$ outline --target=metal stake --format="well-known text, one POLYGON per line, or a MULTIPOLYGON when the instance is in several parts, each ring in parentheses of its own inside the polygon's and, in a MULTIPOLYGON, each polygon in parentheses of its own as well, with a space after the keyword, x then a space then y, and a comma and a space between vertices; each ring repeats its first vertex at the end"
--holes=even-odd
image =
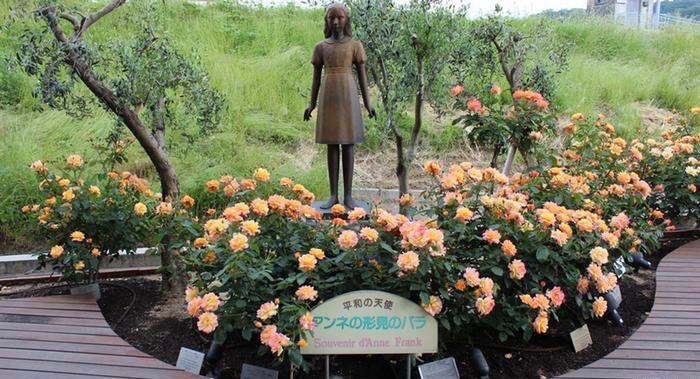
POLYGON ((294 379, 294 366, 291 362, 290 365, 290 379, 294 379))
POLYGON ((329 355, 326 355, 325 358, 325 363, 326 379, 330 379, 330 363, 329 355))
POLYGON ((408 355, 407 356, 407 363, 406 370, 407 368, 406 375, 406 379, 411 379, 411 361, 412 355, 410 354, 408 355))

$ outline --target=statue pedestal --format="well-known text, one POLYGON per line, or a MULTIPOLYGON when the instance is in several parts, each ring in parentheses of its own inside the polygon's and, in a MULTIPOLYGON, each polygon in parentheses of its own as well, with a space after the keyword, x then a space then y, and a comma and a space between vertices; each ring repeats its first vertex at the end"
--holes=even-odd
MULTIPOLYGON (((320 212, 323 219, 330 219, 334 218, 329 207, 327 210, 320 207, 327 202, 327 198, 326 200, 322 200, 314 201, 312 205, 314 209, 320 212)), ((359 207, 363 208, 369 215, 371 211, 371 207, 370 203, 363 201, 355 200, 359 207)), ((346 206, 346 211, 341 217, 345 219, 347 215, 347 211, 351 211, 346 206)))

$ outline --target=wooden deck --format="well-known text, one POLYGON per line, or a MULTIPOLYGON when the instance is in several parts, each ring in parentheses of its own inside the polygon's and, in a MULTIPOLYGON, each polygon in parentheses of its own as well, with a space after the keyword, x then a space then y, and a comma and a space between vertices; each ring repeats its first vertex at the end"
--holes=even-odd
POLYGON ((663 258, 656 271, 656 293, 652 310, 642 326, 625 342, 609 355, 578 370, 563 375, 557 378, 618 379, 700 379, 700 239, 680 247, 663 258))
POLYGON ((134 348, 115 334, 105 320, 93 297, 69 295, 15 299, 0 299, 0 378, 11 379, 49 378, 54 379, 80 378, 115 379, 159 379, 164 378, 191 379, 203 377, 184 372, 154 358, 134 348))

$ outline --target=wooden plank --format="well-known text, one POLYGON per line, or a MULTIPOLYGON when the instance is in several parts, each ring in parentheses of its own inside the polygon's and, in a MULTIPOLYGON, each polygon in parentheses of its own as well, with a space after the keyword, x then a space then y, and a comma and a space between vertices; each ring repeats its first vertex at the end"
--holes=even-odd
POLYGON ((687 361, 700 361, 700 351, 680 351, 658 350, 646 350, 628 349, 621 346, 603 359, 613 358, 626 359, 635 359, 651 357, 655 359, 687 361))
POLYGON ((91 378, 100 379, 127 379, 123 377, 107 376, 86 375, 74 374, 52 373, 48 377, 46 372, 21 370, 15 370, 0 368, 0 378, 7 379, 48 379, 46 378, 55 379, 93 379, 91 378))
POLYGON ((12 339, 38 341, 67 342, 84 344, 82 343, 101 345, 128 346, 130 345, 117 336, 96 336, 76 334, 56 333, 26 331, 0 330, 0 338, 5 339, 12 339))
POLYGON ((659 312, 663 311, 690 311, 695 312, 700 311, 700 306, 695 305, 665 304, 655 304, 652 308, 651 312, 655 314, 658 310, 659 312))
MULTIPOLYGON (((669 311, 665 310, 661 311, 653 311, 653 309, 651 314, 655 317, 672 318, 691 319, 695 319, 700 320, 700 313, 696 311, 669 311)), ((697 322, 700 323, 700 321, 697 322)))
POLYGON ((12 369, 39 371, 44 371, 48 373, 61 373, 91 375, 114 376, 139 379, 164 379, 168 378, 183 379, 188 379, 199 377, 177 370, 171 370, 147 368, 138 368, 119 366, 97 365, 67 362, 50 362, 31 360, 24 360, 0 358, 0 367, 12 369))
POLYGON ((700 343, 696 342, 680 342, 658 341, 648 341, 628 340, 620 346, 628 349, 645 350, 662 350, 685 351, 700 351, 700 343))
MULTIPOLYGON (((100 269, 100 278, 120 278, 125 277, 149 275, 157 273, 159 266, 147 266, 143 267, 129 268, 100 269)), ((17 276, 0 278, 0 284, 5 286, 56 282, 57 279, 55 275, 19 275, 17 276)))
POLYGON ((688 293, 672 292, 674 293, 669 292, 665 292, 663 293, 657 293, 655 299, 658 298, 679 298, 684 299, 688 297, 688 293))
POLYGON ((650 325, 645 323, 634 333, 645 332, 652 332, 675 333, 681 333, 700 334, 700 325, 687 326, 679 325, 650 325))
POLYGON ((14 323, 6 322, 0 322, 0 330, 34 331, 36 332, 65 333, 90 335, 117 336, 111 328, 105 327, 70 326, 60 325, 53 325, 30 323, 22 323, 18 322, 14 323))
POLYGON ((684 319, 670 318, 656 317, 655 315, 651 315, 644 321, 644 325, 666 325, 689 326, 698 326, 698 319, 684 319))
POLYGON ((4 300, 0 301, 0 310, 4 307, 16 307, 38 309, 74 310, 96 312, 102 312, 96 303, 64 303, 48 302, 26 301, 18 299, 16 300, 4 300))
POLYGON ((660 332, 655 332, 641 331, 637 330, 632 336, 630 336, 628 340, 653 341, 685 342, 700 342, 700 335, 696 334, 682 333, 660 332))
POLYGON ((29 315, 48 316, 59 317, 89 319, 103 319, 102 313, 98 312, 69 311, 65 310, 50 310, 26 308, 14 307, 2 307, 0 310, 0 314, 12 314, 29 315))
POLYGON ((110 327, 104 319, 91 319, 69 318, 44 316, 13 314, 4 314, 0 313, 0 321, 5 322, 21 322, 45 324, 56 325, 87 326, 100 327, 110 327))
MULTIPOLYGON (((21 302, 22 301, 39 302, 44 303, 48 302, 65 303, 87 303, 92 304, 96 303, 95 299, 89 295, 54 295, 52 296, 44 296, 21 298, 21 302)), ((3 301, 20 300, 20 299, 2 299, 0 302, 3 301)))
POLYGON ((0 346, 7 347, 11 347, 16 349, 35 350, 70 352, 101 354, 123 356, 150 357, 148 355, 130 346, 99 345, 87 344, 64 343, 60 342, 36 341, 12 339, 0 339, 0 346))
POLYGON ((584 368, 565 374, 559 378, 596 379, 698 379, 698 372, 686 371, 671 371, 649 370, 620 369, 600 368, 592 368, 584 367, 584 368))
POLYGON ((692 299, 672 298, 657 298, 654 303, 657 304, 665 304, 670 305, 677 304, 681 305, 685 304, 690 305, 700 305, 700 299, 692 299))
POLYGON ((666 371, 692 371, 697 372, 700 376, 700 362, 696 361, 668 361, 656 359, 652 356, 642 356, 637 359, 615 359, 607 358, 601 359, 585 367, 594 368, 627 369, 663 370, 666 371))
POLYGON ((40 360, 48 361, 69 362, 109 365, 131 367, 158 368, 173 370, 178 370, 174 367, 151 357, 142 357, 120 356, 101 355, 85 353, 73 353, 49 351, 27 350, 23 350, 8 348, 0 348, 0 358, 15 359, 40 360))
POLYGON ((35 332, 60 333, 82 334, 92 336, 115 336, 117 335, 111 328, 103 328, 92 326, 91 327, 85 326, 50 325, 42 324, 33 324, 22 322, 0 322, 0 330, 23 330, 35 332))

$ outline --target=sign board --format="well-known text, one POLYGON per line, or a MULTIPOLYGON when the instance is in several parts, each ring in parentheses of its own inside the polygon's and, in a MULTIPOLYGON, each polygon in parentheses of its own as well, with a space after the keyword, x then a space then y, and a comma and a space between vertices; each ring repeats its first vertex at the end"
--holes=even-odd
POLYGON ((583 350, 589 346, 592 345, 592 341, 590 333, 586 323, 583 326, 571 332, 570 335, 575 352, 577 353, 583 350))
POLYGON ((247 364, 243 364, 240 379, 278 379, 278 371, 247 364))
POLYGON ((301 349, 301 354, 312 355, 363 354, 404 354, 437 353, 438 328, 437 321, 416 304, 405 298, 389 293, 370 290, 348 292, 324 302, 311 311, 317 325, 307 347, 301 349))
POLYGON ((613 269, 618 278, 622 277, 623 275, 626 271, 625 261, 623 256, 621 256, 613 262, 613 269))
POLYGON ((460 377, 455 360, 453 357, 448 358, 428 363, 418 366, 418 369, 421 379, 459 379, 460 377))
POLYGON ((199 374, 202 366, 205 355, 204 353, 193 350, 183 347, 182 346, 176 363, 176 367, 185 371, 195 374, 199 374))

